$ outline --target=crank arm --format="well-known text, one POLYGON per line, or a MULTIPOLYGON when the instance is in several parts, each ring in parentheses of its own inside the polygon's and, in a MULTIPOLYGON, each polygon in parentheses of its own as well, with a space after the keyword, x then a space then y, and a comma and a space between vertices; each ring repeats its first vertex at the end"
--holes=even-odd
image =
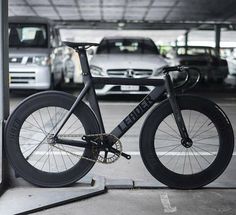
POLYGON ((119 154, 124 157, 125 158, 129 160, 130 158, 131 160, 131 156, 123 152, 121 152, 121 155, 119 150, 118 152, 118 150, 114 148, 110 148, 109 151, 118 155, 119 155, 119 154))
POLYGON ((131 158, 131 155, 129 155, 125 153, 122 152, 121 155, 122 156, 128 160, 132 159, 131 158))
POLYGON ((84 141, 71 140, 67 139, 62 139, 58 138, 54 141, 59 144, 72 146, 84 148, 91 148, 91 146, 92 145, 88 144, 88 142, 84 141))

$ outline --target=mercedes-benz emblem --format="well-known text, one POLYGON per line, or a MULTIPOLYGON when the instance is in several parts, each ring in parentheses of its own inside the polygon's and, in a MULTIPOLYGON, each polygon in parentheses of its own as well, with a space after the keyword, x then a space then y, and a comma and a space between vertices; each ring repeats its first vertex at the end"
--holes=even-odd
POLYGON ((133 77, 134 73, 133 69, 128 69, 127 72, 127 77, 133 77))

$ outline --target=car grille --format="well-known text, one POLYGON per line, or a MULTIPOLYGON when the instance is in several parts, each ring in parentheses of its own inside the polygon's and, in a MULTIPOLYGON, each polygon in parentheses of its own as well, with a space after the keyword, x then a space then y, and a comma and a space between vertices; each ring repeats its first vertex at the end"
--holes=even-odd
POLYGON ((21 63, 22 61, 22 57, 10 57, 9 59, 9 63, 21 63))
POLYGON ((9 57, 9 63, 11 63, 16 64, 14 63, 21 64, 32 63, 33 62, 33 58, 31 57, 9 57))
POLYGON ((33 72, 9 72, 10 84, 26 84, 30 83, 35 82, 35 72, 31 71, 33 72))
POLYGON ((107 70, 107 72, 108 76, 115 77, 125 77, 142 78, 146 78, 150 76, 151 76, 153 71, 152 70, 144 69, 111 69, 107 70))
POLYGON ((207 61, 193 60, 183 60, 179 63, 181 63, 181 65, 187 65, 185 66, 189 65, 202 66, 204 66, 208 64, 208 62, 207 61))

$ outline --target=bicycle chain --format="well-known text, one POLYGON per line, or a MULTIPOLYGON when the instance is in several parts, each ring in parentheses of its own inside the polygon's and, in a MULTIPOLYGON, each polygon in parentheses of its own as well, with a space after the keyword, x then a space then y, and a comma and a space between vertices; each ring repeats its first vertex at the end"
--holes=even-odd
MULTIPOLYGON (((109 162, 110 163, 112 163, 116 161, 120 156, 122 152, 122 145, 120 141, 115 135, 103 133, 99 133, 101 134, 91 134, 87 135, 75 134, 65 134, 67 135, 63 134, 57 136, 60 137, 80 137, 82 138, 83 136, 92 137, 98 137, 94 140, 97 140, 99 137, 103 142, 103 137, 106 136, 111 136, 117 140, 116 142, 118 142, 120 146, 120 152, 118 156, 117 154, 117 159, 116 159, 111 162, 109 162)), ((93 162, 97 162, 102 163, 104 164, 105 162, 102 161, 102 159, 97 159, 99 158, 99 154, 98 157, 96 160, 82 156, 79 155, 69 151, 65 149, 63 149, 57 146, 53 145, 53 147, 58 148, 56 149, 61 150, 76 157, 80 157, 79 158, 87 160, 93 162)), ((108 162, 107 162, 106 164, 108 164, 108 162)))

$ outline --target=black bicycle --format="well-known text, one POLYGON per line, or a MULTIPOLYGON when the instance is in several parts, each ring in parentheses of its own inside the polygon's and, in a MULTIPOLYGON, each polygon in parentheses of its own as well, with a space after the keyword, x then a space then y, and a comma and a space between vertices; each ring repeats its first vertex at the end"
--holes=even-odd
POLYGON ((226 115, 218 105, 206 99, 189 95, 176 95, 174 87, 169 73, 173 71, 186 72, 185 67, 167 67, 163 68, 164 79, 100 78, 91 76, 86 54, 86 49, 99 44, 89 43, 80 43, 64 42, 68 46, 75 49, 79 56, 83 73, 84 87, 77 98, 64 92, 50 91, 38 93, 27 98, 16 108, 7 121, 5 148, 8 156, 17 174, 33 184, 44 187, 58 187, 70 185, 78 180, 88 173, 95 163, 99 162, 107 164, 115 162, 121 156, 130 160, 131 156, 123 152, 120 138, 155 104, 159 97, 166 93, 168 97, 153 108, 147 117, 143 125, 140 136, 140 152, 144 163, 149 172, 158 180, 171 188, 188 189, 198 188, 208 184, 220 176, 230 162, 234 147, 234 137, 232 127, 226 115), (156 86, 119 124, 110 133, 106 133, 104 127, 95 92, 94 84, 143 85, 156 86), (83 100, 86 95, 90 108, 83 100))

